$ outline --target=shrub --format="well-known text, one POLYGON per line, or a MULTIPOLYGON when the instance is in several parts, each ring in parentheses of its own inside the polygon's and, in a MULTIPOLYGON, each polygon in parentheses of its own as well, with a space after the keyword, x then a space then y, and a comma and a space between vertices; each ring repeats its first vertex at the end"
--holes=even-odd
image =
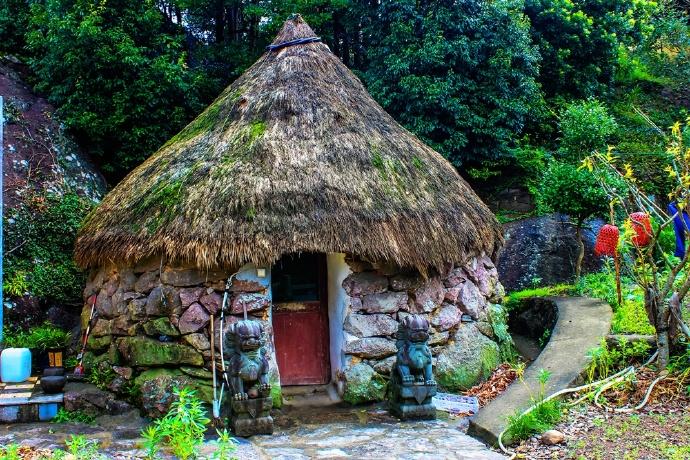
POLYGON ((69 411, 63 408, 60 408, 57 413, 55 417, 50 421, 53 423, 69 423, 73 422, 87 424, 91 424, 95 423, 95 417, 84 412, 79 410, 69 411))
POLYGON ((561 133, 560 148, 571 159, 580 159, 596 150, 606 150, 607 143, 617 129, 617 124, 604 105, 594 99, 567 104, 560 114, 559 129, 561 133))
POLYGON ((80 301, 83 279, 83 275, 73 262, 73 246, 81 221, 93 204, 71 192, 63 195, 51 194, 36 194, 25 198, 23 204, 16 209, 5 220, 6 229, 5 278, 3 289, 6 294, 14 295, 27 293, 46 300, 64 303, 76 303, 80 301))
POLYGON ((172 453, 181 460, 196 458, 196 452, 204 440, 206 425, 210 422, 200 400, 195 396, 195 391, 184 388, 174 388, 175 399, 166 415, 160 419, 156 420, 153 425, 146 427, 142 432, 149 458, 154 458, 162 446, 169 447, 172 453))
POLYGON ((555 212, 566 214, 573 222, 576 228, 576 238, 579 244, 579 253, 576 261, 575 272, 576 279, 579 279, 584 253, 584 244, 582 240, 582 227, 586 219, 594 215, 603 215, 607 213, 609 200, 606 193, 597 181, 596 177, 590 172, 573 165, 552 160, 544 173, 542 182, 537 192, 537 206, 540 212, 555 212))
POLYGON ((619 43, 629 44, 637 40, 649 29, 649 18, 656 7, 656 2, 645 0, 620 0, 613 2, 606 0, 525 0, 525 13, 530 18, 532 38, 542 57, 539 80, 547 98, 578 98, 595 97, 607 94, 613 83, 617 61, 617 54, 619 43))
MULTIPOLYGON (((369 51, 370 65, 364 76, 372 96, 400 122, 456 165, 486 166, 487 160, 509 159, 515 134, 521 132, 528 118, 534 115, 540 102, 540 93, 535 81, 538 71, 538 55, 529 39, 529 26, 522 12, 522 5, 519 1, 487 2, 474 0, 417 2, 412 0, 382 2, 370 33, 372 41, 369 51)), ((475 172, 477 177, 491 175, 491 171, 481 168, 475 172)))
POLYGON ((17 328, 13 328, 9 326, 4 326, 3 339, 3 345, 7 347, 29 348, 34 349, 44 350, 52 348, 66 348, 69 344, 71 337, 71 333, 65 331, 47 322, 43 324, 32 328, 27 331, 17 328))

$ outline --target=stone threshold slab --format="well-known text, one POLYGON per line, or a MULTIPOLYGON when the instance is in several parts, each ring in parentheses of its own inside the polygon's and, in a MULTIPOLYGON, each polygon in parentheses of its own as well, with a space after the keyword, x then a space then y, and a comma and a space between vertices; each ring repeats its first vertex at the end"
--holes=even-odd
POLYGON ((0 407, 36 404, 63 403, 63 393, 51 394, 45 394, 41 391, 40 384, 40 379, 37 377, 31 377, 27 381, 19 383, 0 383, 0 407))

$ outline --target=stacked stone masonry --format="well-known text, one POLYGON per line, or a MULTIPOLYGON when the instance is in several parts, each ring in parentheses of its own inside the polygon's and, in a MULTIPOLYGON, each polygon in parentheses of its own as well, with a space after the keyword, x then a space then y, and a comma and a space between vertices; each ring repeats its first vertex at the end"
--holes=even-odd
MULTIPOLYGON (((347 299, 343 314, 341 363, 331 363, 338 379, 345 381, 343 399, 353 403, 384 399, 385 386, 396 353, 395 338, 399 320, 412 313, 423 314, 429 319, 433 333, 430 342, 435 361, 435 373, 442 389, 457 390, 470 386, 483 377, 498 363, 499 357, 489 313, 490 305, 500 302, 503 293, 494 264, 487 256, 481 256, 462 266, 450 266, 442 273, 432 273, 425 277, 416 272, 370 263, 349 257, 345 259, 351 271, 342 284, 347 299)), ((214 270, 202 271, 191 267, 167 265, 153 259, 134 267, 104 267, 94 270, 86 287, 82 324, 87 324, 94 294, 97 317, 88 342, 87 366, 113 368, 117 374, 109 389, 124 396, 138 387, 141 393, 141 404, 147 414, 156 415, 163 411, 173 386, 186 385, 194 387, 203 399, 210 401, 212 392, 210 320, 215 317, 216 349, 220 348, 219 319, 225 283, 231 271, 214 270)), ((269 277, 263 279, 239 274, 234 282, 225 327, 241 318, 245 310, 251 318, 261 321, 265 330, 274 384, 279 382, 270 320, 271 298, 269 277)), ((244 273, 257 273, 254 266, 242 267, 244 273)))
POLYGON ((427 317, 431 325, 431 337, 429 342, 434 358, 434 373, 442 389, 456 392, 468 388, 487 376, 500 361, 499 351, 490 314, 491 306, 500 302, 504 294, 496 269, 490 258, 481 256, 464 265, 449 266, 441 273, 431 273, 426 278, 415 271, 407 271, 347 258, 351 273, 342 284, 350 300, 344 322, 344 345, 345 363, 342 378, 346 382, 344 396, 345 401, 356 403, 383 399, 386 384, 395 360, 397 324, 407 315, 415 313, 427 317))

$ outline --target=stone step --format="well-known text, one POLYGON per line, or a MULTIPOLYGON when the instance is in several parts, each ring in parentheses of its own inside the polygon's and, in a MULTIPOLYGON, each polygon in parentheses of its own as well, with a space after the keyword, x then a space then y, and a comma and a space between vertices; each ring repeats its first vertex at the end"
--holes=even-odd
POLYGON ((0 383, 0 423, 11 423, 44 421, 51 420, 63 402, 63 393, 53 394, 44 394, 41 390, 39 377, 32 377, 28 380, 20 383, 0 383))

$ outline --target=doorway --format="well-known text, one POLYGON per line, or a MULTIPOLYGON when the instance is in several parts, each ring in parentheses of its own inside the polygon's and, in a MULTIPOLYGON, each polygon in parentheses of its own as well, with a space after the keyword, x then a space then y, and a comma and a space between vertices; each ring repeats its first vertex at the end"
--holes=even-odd
POLYGON ((273 310, 273 332, 281 385, 315 385, 329 383, 330 376, 327 275, 326 254, 305 253, 283 256, 273 267, 271 271, 273 310))

